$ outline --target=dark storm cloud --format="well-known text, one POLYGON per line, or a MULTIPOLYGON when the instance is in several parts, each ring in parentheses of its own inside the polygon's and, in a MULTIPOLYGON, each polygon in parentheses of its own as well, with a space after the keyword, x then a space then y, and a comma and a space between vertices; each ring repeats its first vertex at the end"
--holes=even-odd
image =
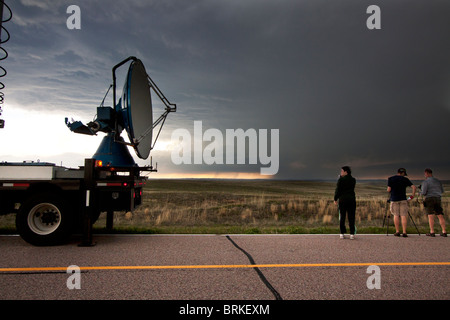
MULTIPOLYGON (((45 103, 55 109, 77 109, 92 113, 103 97, 110 82, 112 65, 133 54, 143 60, 148 72, 171 101, 178 104, 180 110, 168 120, 163 136, 167 138, 173 129, 181 127, 192 130, 194 120, 202 120, 204 128, 233 129, 237 128, 280 129, 280 178, 334 178, 342 165, 351 164, 356 175, 366 177, 386 177, 401 166, 411 168, 410 173, 420 175, 424 166, 432 166, 445 177, 450 177, 450 151, 444 142, 449 135, 450 105, 450 4, 445 1, 319 1, 78 1, 81 11, 81 30, 67 30, 66 25, 68 1, 21 1, 11 4, 15 17, 11 31, 11 56, 7 62, 10 97, 23 104, 45 103), (371 3, 381 7, 381 30, 368 30, 366 9, 371 3)), ((173 167, 177 171, 245 170, 246 168, 198 166, 173 167)), ((160 152, 161 157, 170 163, 168 154, 160 152)), ((250 169, 257 172, 259 167, 250 169)))

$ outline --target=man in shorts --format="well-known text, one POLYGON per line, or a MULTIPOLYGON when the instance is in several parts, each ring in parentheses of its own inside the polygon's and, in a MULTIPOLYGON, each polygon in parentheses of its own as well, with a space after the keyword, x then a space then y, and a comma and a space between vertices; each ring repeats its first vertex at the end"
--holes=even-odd
POLYGON ((431 169, 427 168, 424 172, 426 179, 422 184, 422 189, 421 193, 424 197, 424 204, 425 210, 429 220, 430 232, 425 235, 433 237, 435 236, 434 227, 434 219, 436 215, 439 220, 442 230, 440 234, 442 236, 447 237, 445 226, 445 220, 443 214, 443 209, 441 205, 441 196, 444 191, 441 182, 437 179, 433 177, 431 169))
POLYGON ((406 169, 400 167, 396 175, 388 178, 388 184, 387 191, 390 192, 390 210, 394 217, 394 223, 396 230, 393 236, 398 236, 407 237, 406 227, 407 229, 408 206, 406 194, 406 188, 411 187, 413 191, 412 195, 409 199, 414 198, 416 191, 416 187, 412 183, 407 177, 406 169), (399 231, 400 223, 400 219, 403 233, 401 235, 399 231))

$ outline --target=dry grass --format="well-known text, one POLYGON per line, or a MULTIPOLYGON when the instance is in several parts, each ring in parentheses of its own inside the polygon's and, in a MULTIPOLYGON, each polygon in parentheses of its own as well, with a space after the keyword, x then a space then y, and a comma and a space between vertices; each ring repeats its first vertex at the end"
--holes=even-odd
MULTIPOLYGON (((270 181, 256 181, 178 180, 151 181, 144 193, 144 204, 129 218, 126 214, 116 213, 114 223, 116 227, 134 227, 138 229, 163 229, 167 231, 171 228, 178 230, 211 230, 215 228, 228 228, 234 226, 261 232, 284 232, 298 228, 303 230, 320 229, 338 230, 338 210, 333 198, 335 184, 326 182, 270 181)), ((385 182, 358 183, 357 190, 357 207, 356 222, 359 231, 366 229, 372 232, 382 232, 383 219, 388 211, 387 196, 385 189, 385 182)), ((420 202, 414 200, 409 205, 411 216, 423 232, 428 226, 428 221, 420 202)), ((450 201, 448 191, 443 198, 444 213, 450 212, 450 201)), ((415 230, 410 220, 409 226, 415 230)))

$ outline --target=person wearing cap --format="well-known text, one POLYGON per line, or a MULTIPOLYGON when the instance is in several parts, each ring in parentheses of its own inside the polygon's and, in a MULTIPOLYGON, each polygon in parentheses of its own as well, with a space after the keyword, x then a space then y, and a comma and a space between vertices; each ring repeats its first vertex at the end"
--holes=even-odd
POLYGON ((406 231, 407 225, 408 205, 407 200, 410 200, 415 196, 416 191, 416 187, 412 183, 407 177, 407 173, 405 168, 399 168, 396 175, 388 178, 388 185, 387 190, 390 194, 390 210, 394 217, 394 223, 396 231, 393 236, 398 236, 407 237, 407 233, 406 231), (406 192, 407 187, 412 187, 412 195, 407 199, 406 192), (400 222, 401 222, 403 234, 400 234, 400 222))
POLYGON ((437 216, 442 229, 440 235, 444 237, 448 237, 447 236, 445 225, 445 220, 443 214, 443 209, 441 205, 441 196, 444 191, 442 184, 439 180, 434 177, 430 168, 426 168, 424 172, 426 179, 422 184, 421 193, 424 197, 424 204, 425 210, 429 220, 430 232, 425 235, 433 237, 435 236, 434 227, 434 220, 435 216, 437 216))

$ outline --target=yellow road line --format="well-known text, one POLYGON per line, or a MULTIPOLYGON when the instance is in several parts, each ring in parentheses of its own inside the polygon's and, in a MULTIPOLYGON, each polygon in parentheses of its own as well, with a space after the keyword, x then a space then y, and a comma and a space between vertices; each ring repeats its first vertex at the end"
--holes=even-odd
MULTIPOLYGON (((450 262, 381 262, 377 263, 326 263, 304 264, 259 264, 251 265, 253 264, 237 265, 190 265, 146 266, 85 266, 79 267, 80 271, 97 270, 152 270, 175 269, 212 269, 235 268, 291 268, 314 267, 357 267, 374 265, 381 266, 450 266, 450 262)), ((67 271, 68 267, 28 267, 26 268, 0 268, 0 272, 40 272, 63 271, 67 271)))

